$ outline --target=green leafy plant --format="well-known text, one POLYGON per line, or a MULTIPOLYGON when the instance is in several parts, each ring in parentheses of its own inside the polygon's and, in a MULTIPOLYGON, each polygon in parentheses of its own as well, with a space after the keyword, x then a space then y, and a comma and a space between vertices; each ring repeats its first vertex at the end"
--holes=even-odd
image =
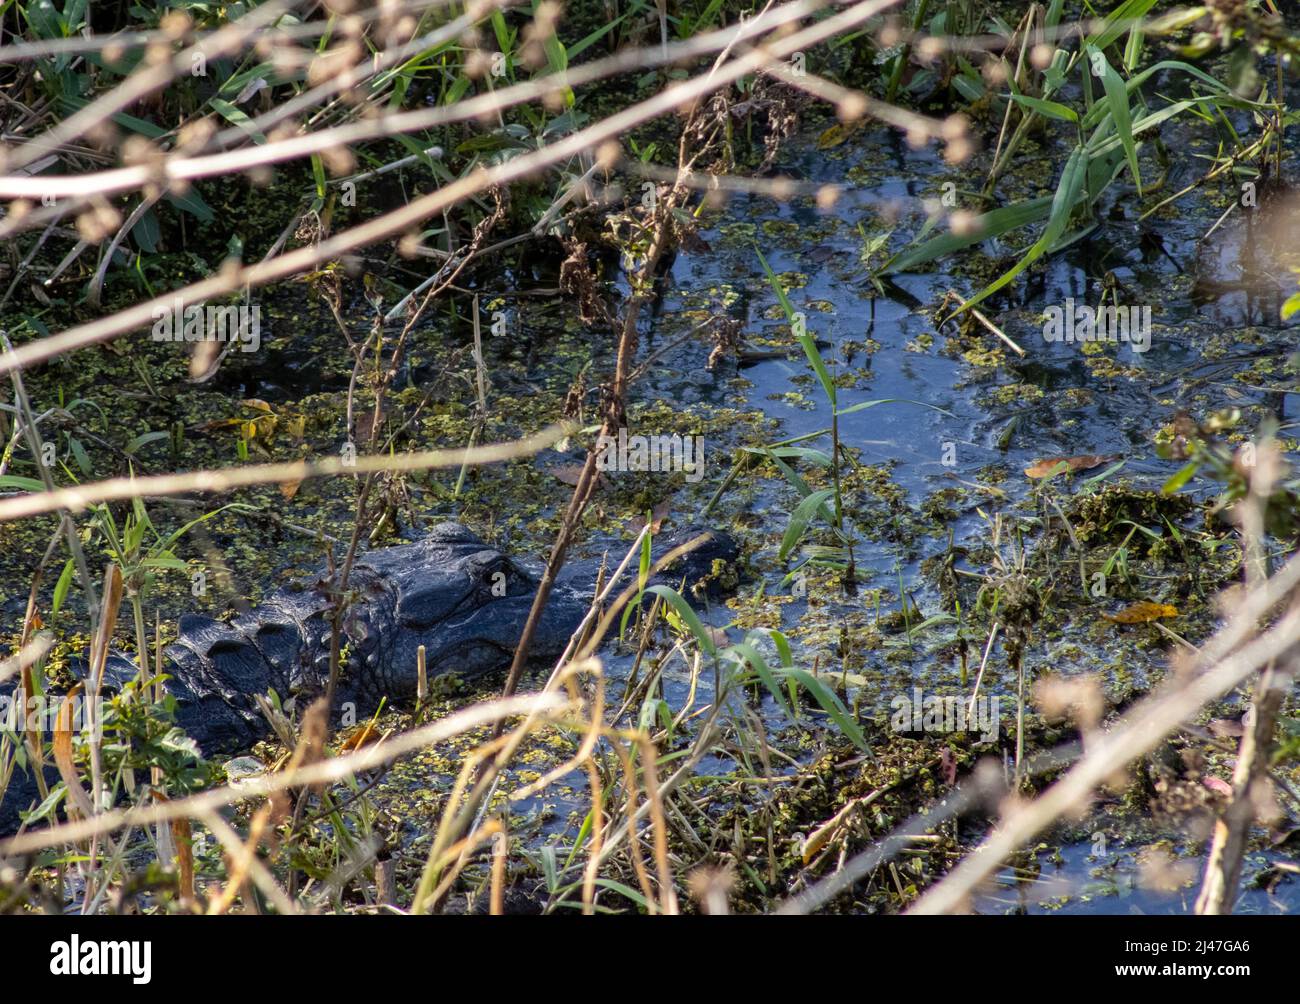
MULTIPOLYGON (((1073 127, 1077 143, 1068 156, 1052 194, 993 209, 978 216, 960 233, 943 233, 898 252, 879 269, 881 275, 914 269, 993 237, 1001 237, 1040 222, 1045 225, 1012 267, 972 296, 956 312, 967 311, 1016 279, 1030 265, 1081 240, 1099 226, 1090 208, 1126 166, 1141 197, 1144 190, 1138 159, 1139 139, 1166 121, 1203 108, 1261 111, 1266 106, 1237 97, 1227 85, 1186 62, 1165 59, 1124 80, 1104 52, 1121 35, 1126 18, 1140 17, 1152 5, 1150 0, 1130 0, 1112 12, 1098 31, 1088 37, 1073 55, 1058 50, 1052 64, 1044 70, 1040 96, 1022 92, 1011 78, 1007 98, 1024 111, 1020 127, 992 171, 995 178, 1031 122, 1044 118, 1073 127), (1208 91, 1151 111, 1143 96, 1141 86, 1160 70, 1180 74, 1208 91), (1084 89, 1084 108, 1076 109, 1053 98, 1077 66, 1084 89), (1101 94, 1093 98, 1094 82, 1100 82, 1101 94)), ((1131 51, 1125 51, 1125 67, 1132 69, 1131 51)))
POLYGON ((832 532, 836 542, 831 546, 818 548, 809 559, 813 563, 832 566, 840 570, 845 589, 853 589, 856 583, 854 547, 858 540, 846 521, 840 466, 846 456, 839 438, 839 418, 887 403, 905 403, 918 404, 946 414, 943 409, 904 399, 880 399, 861 402, 841 408, 835 383, 803 316, 796 312, 782 283, 758 248, 756 253, 784 314, 820 385, 831 410, 831 426, 798 438, 799 443, 829 435, 831 446, 829 454, 791 445, 797 440, 788 440, 762 451, 801 495, 801 500, 790 516, 778 555, 784 561, 796 550, 814 519, 819 517, 832 532), (832 488, 814 491, 786 461, 792 459, 807 459, 829 470, 832 478, 832 488))
MULTIPOLYGON (((142 675, 147 673, 148 660, 144 614, 145 597, 151 592, 158 573, 168 570, 183 571, 189 566, 175 553, 176 544, 192 529, 226 511, 254 511, 255 507, 240 503, 232 503, 206 513, 186 523, 166 536, 162 535, 154 525, 141 499, 137 497, 131 500, 131 507, 119 526, 109 506, 101 504, 92 508, 91 519, 100 534, 107 552, 122 573, 124 592, 131 606, 142 675)), ((59 580, 65 594, 72 577, 72 559, 69 559, 59 580)))

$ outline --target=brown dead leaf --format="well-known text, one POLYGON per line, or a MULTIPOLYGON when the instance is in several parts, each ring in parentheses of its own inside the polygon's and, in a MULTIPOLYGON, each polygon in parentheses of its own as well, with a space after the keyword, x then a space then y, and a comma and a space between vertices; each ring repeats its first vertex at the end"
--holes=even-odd
POLYGON ((547 469, 550 474, 563 483, 576 487, 580 480, 584 468, 582 464, 553 465, 547 469))
POLYGON ((1213 719, 1208 724, 1208 730, 1214 735, 1221 738, 1238 738, 1244 735, 1245 731, 1244 725, 1240 719, 1213 719))
POLYGON ((951 749, 944 747, 941 752, 940 757, 940 766, 945 783, 950 787, 956 785, 958 765, 951 749))
MULTIPOLYGON (((671 510, 671 502, 665 501, 654 507, 651 513, 651 533, 658 533, 664 520, 669 514, 671 510)), ((638 533, 646 526, 646 519, 642 514, 632 517, 626 521, 625 525, 629 532, 638 533)))
POLYGON ((340 745, 340 752, 353 752, 379 740, 380 735, 373 721, 368 721, 355 729, 340 745))
POLYGON ((1037 461, 1029 467, 1025 468, 1024 472, 1029 478, 1036 479, 1044 478, 1056 471, 1060 465, 1065 464, 1068 471, 1075 472, 1094 468, 1104 463, 1111 462, 1119 459, 1119 455, 1081 455, 1072 457, 1057 457, 1044 459, 1037 461))
POLYGON ((69 800, 83 818, 90 818, 94 813, 92 801, 81 785, 76 768, 73 753, 73 715, 77 697, 82 688, 77 683, 63 700, 57 713, 53 739, 53 754, 58 771, 66 786, 69 800))
POLYGON ((730 639, 725 629, 714 627, 710 625, 704 625, 709 634, 715 646, 719 648, 724 647, 730 644, 730 639))
POLYGON ((1141 601, 1125 608, 1114 615, 1102 612, 1101 616, 1106 619, 1119 624, 1129 624, 1146 623, 1165 618, 1169 618, 1179 616, 1176 607, 1168 604, 1164 604, 1147 601, 1141 601))
POLYGON ((386 396, 379 401, 377 410, 373 409, 367 412, 357 423, 355 434, 355 439, 358 444, 369 444, 377 440, 382 429, 391 411, 391 404, 386 396))
POLYGON ((201 424, 197 427, 199 431, 206 432, 218 431, 223 429, 232 428, 242 428, 245 420, 237 418, 228 418, 226 419, 215 419, 201 424))
POLYGON ((279 488, 281 495, 286 501, 290 501, 296 496, 303 479, 297 479, 295 480, 287 481, 280 483, 279 488))

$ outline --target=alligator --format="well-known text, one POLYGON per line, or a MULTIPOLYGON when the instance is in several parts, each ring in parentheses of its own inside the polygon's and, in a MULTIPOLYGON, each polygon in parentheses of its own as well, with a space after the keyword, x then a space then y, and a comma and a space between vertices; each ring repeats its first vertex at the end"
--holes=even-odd
MULTIPOLYGON (((369 551, 356 559, 348 579, 346 612, 341 624, 341 653, 335 707, 353 709, 358 717, 372 713, 384 699, 398 703, 417 695, 417 649, 425 647, 428 677, 453 673, 465 680, 505 669, 510 664, 540 581, 541 568, 489 546, 460 524, 442 522, 418 541, 369 551)), ((164 650, 167 691, 175 698, 176 720, 205 756, 246 749, 271 730, 255 699, 273 690, 284 699, 323 694, 328 683, 333 615, 339 603, 329 575, 324 572, 308 583, 281 587, 259 606, 225 621, 193 614, 179 618, 177 640, 164 650)), ((597 561, 573 562, 558 576, 530 645, 530 657, 553 660, 560 655, 589 609, 597 577, 597 561)), ((716 560, 733 561, 738 550, 731 537, 710 530, 706 542, 665 568, 658 578, 665 582, 707 583, 716 560)), ((31 805, 38 791, 34 778, 17 769, 0 803, 0 835, 16 831, 21 810, 31 805)), ((115 651, 107 657, 102 685, 110 691, 138 675, 135 661, 115 651)), ((690 528, 656 536, 653 551, 659 556, 705 531, 690 528)))

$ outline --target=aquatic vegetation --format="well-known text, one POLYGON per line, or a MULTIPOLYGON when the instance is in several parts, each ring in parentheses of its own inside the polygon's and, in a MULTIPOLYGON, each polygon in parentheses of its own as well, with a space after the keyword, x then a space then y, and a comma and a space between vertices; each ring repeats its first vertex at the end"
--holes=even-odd
MULTIPOLYGON (((1157 10, 1154 1, 976 5, 967 0, 594 3, 90 3, 17 0, 0 10, 0 87, 8 116, 0 162, 4 399, 0 404, 0 602, 9 657, 0 668, 0 799, 22 792, 23 833, 0 833, 0 911, 193 912, 938 912, 1016 908, 983 883, 992 876, 1052 912, 1110 906, 1136 888, 1158 910, 1194 886, 1202 914, 1295 901, 1285 834, 1300 814, 1294 685, 1281 673, 1294 635, 1300 495, 1287 402, 1295 392, 1295 17, 1268 0, 1157 10), (412 654, 396 687, 357 710, 350 673, 378 645, 362 618, 368 550, 416 540, 449 518, 474 528, 468 563, 502 553, 529 567, 507 645, 412 654), (322 684, 245 694, 262 743, 207 759, 181 729, 162 651, 185 614, 236 615, 306 573, 326 605, 312 637, 322 684), (661 545, 694 524, 724 531, 742 546, 669 578, 661 545), (580 594, 564 633, 546 634, 545 612, 580 594), (135 655, 129 673, 103 676, 110 646, 135 655)), ((500 599, 484 576, 455 611, 500 599)))

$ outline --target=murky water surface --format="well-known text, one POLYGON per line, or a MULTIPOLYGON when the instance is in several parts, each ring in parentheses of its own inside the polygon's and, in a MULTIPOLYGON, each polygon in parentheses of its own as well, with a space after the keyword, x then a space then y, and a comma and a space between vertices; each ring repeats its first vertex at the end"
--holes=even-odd
MULTIPOLYGON (((661 304, 644 326, 639 355, 649 369, 635 391, 632 432, 704 431, 705 477, 697 484, 664 485, 634 473, 612 475, 602 509, 668 506, 679 525, 694 520, 734 528, 748 546, 752 577, 730 603, 714 602, 703 616, 718 628, 746 618, 789 633, 800 665, 850 670, 859 682, 844 694, 878 730, 885 729, 892 700, 921 686, 927 694, 963 694, 952 655, 954 612, 925 563, 957 549, 956 568, 982 574, 992 556, 989 516, 1002 510, 1032 550, 1047 517, 1023 469, 1046 456, 1114 455, 1123 466, 1108 479, 1134 492, 1156 492, 1178 466, 1157 457, 1152 436, 1182 408, 1201 417, 1223 407, 1241 408, 1250 429, 1265 409, 1291 421, 1296 409, 1296 327, 1278 324, 1278 306, 1294 287, 1299 209, 1274 203, 1247 220, 1235 212, 1207 239, 1202 239, 1233 198, 1227 188, 1199 191, 1143 223, 1118 184, 1096 208, 1105 225, 1092 236, 1037 266, 984 308, 1023 356, 986 331, 936 323, 935 312, 948 289, 967 297, 1013 262, 1021 246, 990 240, 983 249, 1001 261, 964 253, 877 291, 861 258, 866 241, 892 228, 891 250, 904 246, 948 181, 962 194, 983 179, 908 147, 889 131, 866 130, 833 149, 816 150, 816 132, 792 142, 780 171, 809 185, 842 184, 845 193, 831 209, 819 209, 810 193, 785 202, 745 193, 705 216, 700 235, 709 248, 677 257, 661 304), (806 598, 790 581, 799 563, 779 560, 778 547, 799 494, 775 472, 744 474, 703 514, 741 449, 806 435, 830 426, 830 409, 791 333, 757 257, 760 249, 804 316, 838 385, 840 409, 883 398, 902 399, 841 417, 839 434, 860 467, 846 497, 846 515, 857 539, 858 592, 848 597, 812 566, 806 598), (1048 343, 1042 333, 1048 307, 1097 302, 1105 287, 1122 304, 1152 309, 1151 347, 1048 343), (742 323, 747 354, 709 369, 710 338, 687 333, 719 310, 742 323), (938 617, 925 631, 881 627, 902 609, 900 589, 909 601, 908 623, 938 617)), ((1134 832, 1102 811, 1073 842, 1060 836, 1004 872, 976 905, 983 912, 1184 912, 1195 895, 1200 843, 1176 832, 1134 832), (1142 857, 1163 840, 1159 862, 1142 857)), ((572 305, 547 292, 554 270, 522 260, 499 283, 512 334, 487 344, 491 408, 525 410, 531 398, 562 397, 585 365, 600 374, 609 366, 607 336, 575 324, 572 305)), ((1145 625, 1120 631, 1088 610, 1030 641, 1025 672, 1095 673, 1125 695, 1139 694, 1162 674, 1168 643, 1145 625)), ((428 521, 462 515, 522 553, 541 556, 546 540, 530 538, 531 518, 563 503, 569 491, 550 474, 581 454, 537 457, 525 505, 499 502, 519 467, 476 474, 458 497, 443 475, 415 487, 410 507, 428 521)), ((329 323, 308 304, 293 303, 292 320, 273 323, 264 360, 231 360, 213 391, 264 400, 288 415, 309 395, 346 388, 346 372, 326 368, 308 331, 329 323)), ((1251 856, 1241 909, 1254 912, 1300 910, 1300 885, 1287 869, 1294 856, 1284 848, 1251 856)), ((446 790, 448 765, 417 760, 385 781, 415 839, 428 832, 433 789, 446 790)), ((537 837, 571 841, 587 805, 583 778, 577 774, 520 810, 537 837)), ((415 389, 440 379, 450 347, 466 350, 465 324, 440 317, 415 334, 404 379, 415 389)), ((710 701, 712 673, 693 675, 680 656, 663 664, 662 693, 673 711, 710 701)), ((1002 703, 1000 756, 1014 727, 1016 681, 999 645, 991 654, 982 692, 1002 703)), ((212 539, 251 551, 277 549, 282 564, 311 550, 295 535, 235 536, 216 522, 212 539)), ((788 723, 769 699, 761 708, 773 744, 786 744, 820 715, 788 723)), ((612 695, 622 694, 633 663, 629 652, 606 648, 612 695)), ((620 557, 631 534, 610 532, 610 520, 585 549, 620 557)), ((1165 185, 1169 193, 1192 181, 1202 162, 1185 155, 1165 185)), ((345 488, 312 504, 346 521, 351 500, 345 488)), ((425 418, 427 446, 464 444, 448 427, 425 418)), ((1024 170, 1018 198, 1041 195, 1055 180, 1024 170)), ((700 773, 725 777, 737 764, 724 751, 700 763, 700 773)), ((1131 585, 1162 599, 1177 568, 1131 585)), ((1215 152, 1203 139, 1184 136, 1185 154, 1215 152)), ((1075 493, 1098 466, 1058 489, 1075 493)), ((1214 493, 1199 481, 1185 491, 1197 499, 1214 493)), ((462 417, 474 397, 467 377, 463 385, 462 417)), ((214 612, 231 602, 221 593, 210 600, 214 612)), ((826 436, 803 445, 829 450, 826 436)))
MULTIPOLYGON (((842 417, 839 434, 864 466, 880 466, 914 511, 946 487, 989 485, 1003 497, 966 493, 947 522, 958 545, 977 547, 989 541, 988 511, 1036 514, 1024 468, 1044 457, 1114 453, 1124 465, 1113 478, 1136 491, 1158 491, 1178 465, 1157 458, 1152 436, 1181 408, 1198 415, 1233 406, 1254 417, 1269 409, 1286 421, 1295 413, 1296 328, 1278 323, 1278 307, 1293 286, 1288 267, 1300 264, 1296 205, 1277 205, 1246 220, 1237 212, 1203 241, 1231 197, 1230 191, 1196 194, 1140 224, 1130 201, 1109 194, 1096 209, 1105 229, 1030 272, 984 310, 1025 351, 1021 357, 989 334, 959 336, 955 323, 935 328, 934 311, 947 289, 968 296, 980 288, 963 254, 921 274, 902 274, 882 296, 868 281, 861 257, 865 239, 895 225, 894 247, 924 219, 924 199, 937 199, 946 180, 965 190, 981 183, 880 131, 843 146, 791 158, 782 169, 805 182, 846 184, 846 195, 829 211, 818 210, 810 197, 783 203, 758 195, 736 195, 703 235, 711 251, 680 257, 672 273, 673 291, 642 349, 651 353, 689 327, 703 307, 722 305, 744 324, 752 345, 790 346, 788 327, 759 263, 756 247, 786 282, 840 388, 840 409, 873 399, 896 398, 934 405, 887 404, 842 417), (1050 344, 1043 337, 1044 312, 1052 305, 1096 303, 1107 286, 1120 304, 1151 307, 1153 336, 1146 353, 1127 345, 1050 344)), ((1111 838, 1051 846, 1051 859, 1005 872, 976 908, 985 912, 1186 912, 1198 886, 1201 845, 1172 830, 1157 862, 1141 857, 1158 835, 1125 838, 1123 821, 1111 821, 1111 838)), ((741 365, 741 383, 705 377, 706 344, 671 353, 642 391, 647 396, 734 406, 736 394, 780 423, 769 442, 827 428, 831 412, 800 351, 741 365)), ((922 575, 920 563, 948 549, 947 527, 928 535, 889 533, 897 509, 860 495, 848 512, 865 544, 856 554, 862 584, 883 591, 888 610, 898 610, 898 581, 926 617, 944 610, 932 576, 922 575)), ((1121 639, 1089 613, 1026 650, 1028 672, 1094 672, 1139 692, 1163 673, 1166 646, 1151 639, 1121 639)), ((937 655, 954 635, 950 624, 912 638, 914 657, 901 662, 887 649, 864 653, 853 669, 872 680, 874 692, 857 694, 861 707, 885 714, 891 698, 917 684, 931 693, 959 693, 951 658, 937 655)), ((751 482, 721 505, 721 511, 745 520, 767 546, 754 557, 767 592, 791 592, 775 548, 798 497, 783 480, 751 482)), ((1289 851, 1254 855, 1245 872, 1259 879, 1241 897, 1243 911, 1268 912, 1300 909, 1300 883, 1288 876, 1289 851)), ((811 620, 859 625, 868 620, 861 595, 813 610, 799 601, 783 607, 782 626, 805 644, 804 656, 826 653, 825 632, 800 631, 811 620)), ((985 688, 1014 716, 1016 682, 994 655, 985 688)), ((734 443, 716 447, 709 481, 720 478, 734 443)), ((1202 142, 1185 136, 1190 152, 1212 153, 1202 142)), ((1192 486, 1190 495, 1204 499, 1212 488, 1192 486)), ((1170 192, 1185 183, 1171 176, 1170 192)))

